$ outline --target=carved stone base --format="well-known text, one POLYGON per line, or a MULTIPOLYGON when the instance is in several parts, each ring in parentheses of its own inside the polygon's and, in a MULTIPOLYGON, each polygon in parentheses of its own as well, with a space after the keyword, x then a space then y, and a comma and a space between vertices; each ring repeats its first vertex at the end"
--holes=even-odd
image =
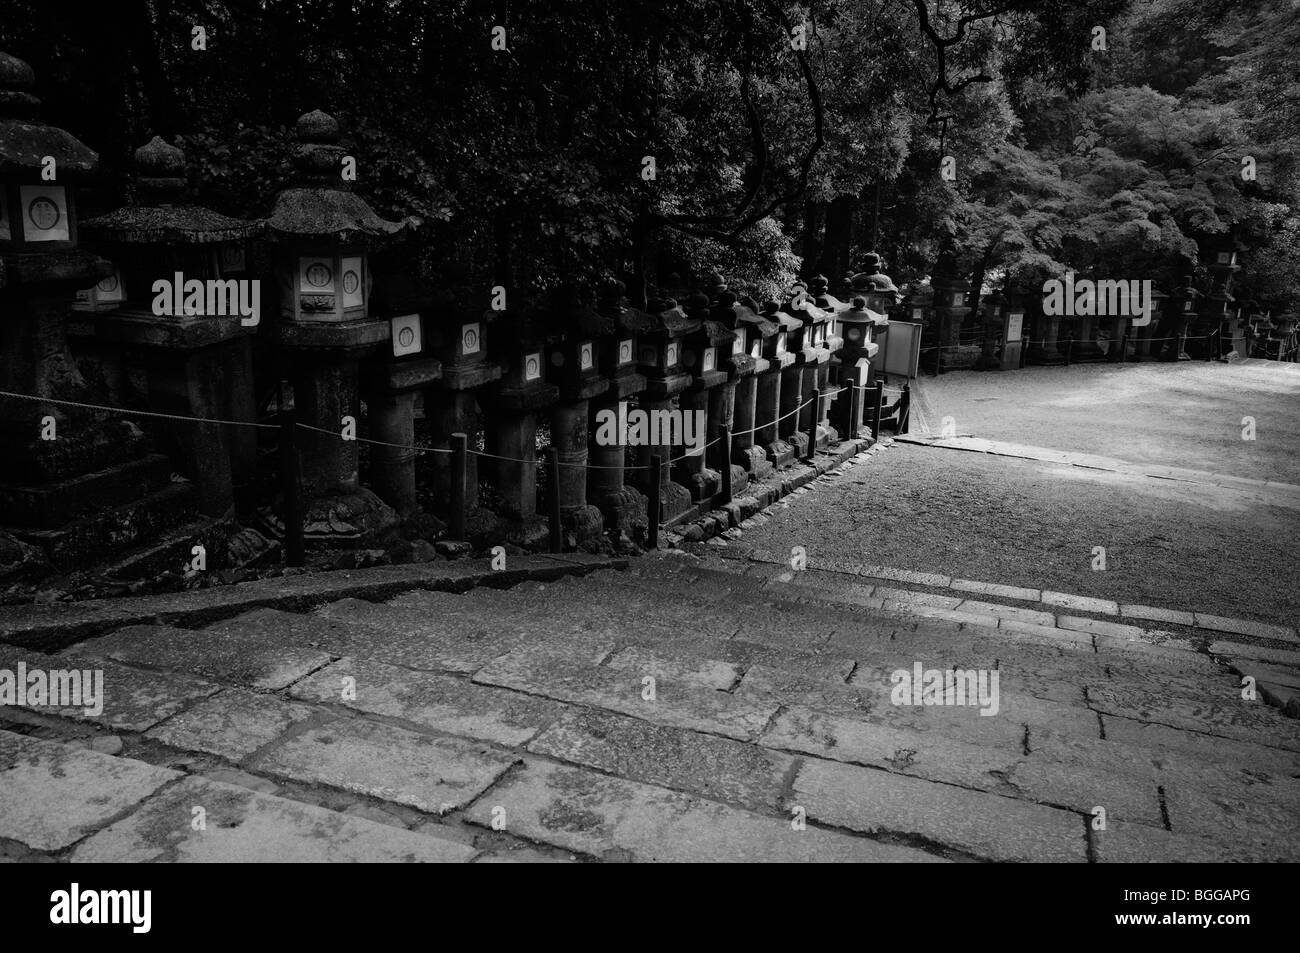
POLYGON ((712 497, 720 489, 721 481, 721 476, 718 471, 704 467, 689 476, 689 485, 692 497, 695 502, 703 501, 712 497))
POLYGON ((801 460, 807 456, 808 452, 808 443, 809 439, 807 433, 796 431, 786 438, 793 449, 796 459, 801 460))
POLYGON ((346 492, 314 498, 308 501, 303 519, 304 539, 307 545, 333 548, 371 545, 385 540, 396 533, 399 520, 396 512, 367 488, 359 487, 346 492))
POLYGON ((549 544, 549 526, 547 520, 537 517, 531 517, 520 521, 511 521, 508 526, 506 541, 525 549, 536 551, 544 549, 549 544))
POLYGON ((731 489, 733 498, 742 493, 747 489, 749 481, 749 476, 744 467, 734 463, 730 465, 731 471, 732 485, 731 489))
POLYGON ((795 459, 795 449, 790 443, 783 439, 777 439, 764 448, 767 458, 775 469, 782 469, 792 464, 795 459))
POLYGON ((669 481, 661 484, 660 491, 660 518, 662 523, 668 523, 685 513, 692 505, 691 493, 685 486, 669 481))
POLYGON ((774 468, 763 449, 755 446, 738 452, 738 461, 740 466, 751 476, 755 479, 764 479, 771 474, 774 468))
POLYGON ((586 505, 577 509, 563 512, 561 522, 565 534, 573 534, 577 547, 595 549, 602 540, 604 531, 604 520, 601 511, 594 505, 586 505))
POLYGON ((604 516, 606 527, 619 534, 625 534, 630 538, 635 538, 636 532, 647 525, 647 501, 645 496, 633 487, 624 486, 616 491, 608 492, 600 499, 598 504, 604 516))

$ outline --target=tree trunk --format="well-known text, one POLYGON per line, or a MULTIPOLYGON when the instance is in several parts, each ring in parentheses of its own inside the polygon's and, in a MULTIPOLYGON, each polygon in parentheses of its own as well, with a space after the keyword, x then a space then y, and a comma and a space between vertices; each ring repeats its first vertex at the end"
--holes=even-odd
POLYGON ((850 248, 852 232, 854 196, 839 196, 830 203, 826 213, 825 239, 819 264, 820 270, 832 284, 839 285, 848 274, 850 266, 850 248))
POLYGON ((805 210, 801 245, 802 261, 800 277, 807 280, 815 276, 819 271, 823 247, 823 231, 826 208, 826 203, 810 200, 805 203, 805 210))

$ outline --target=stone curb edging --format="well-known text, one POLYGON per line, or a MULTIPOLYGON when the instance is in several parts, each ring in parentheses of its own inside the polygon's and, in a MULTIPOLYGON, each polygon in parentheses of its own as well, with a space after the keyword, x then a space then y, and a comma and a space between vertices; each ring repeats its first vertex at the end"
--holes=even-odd
POLYGON ((734 498, 732 502, 716 509, 704 510, 702 505, 667 527, 663 536, 669 547, 704 542, 719 537, 737 539, 743 530, 760 524, 751 521, 782 498, 794 494, 811 482, 831 472, 847 470, 852 462, 865 460, 879 448, 893 443, 893 437, 875 441, 870 438, 860 438, 839 443, 834 451, 820 454, 811 466, 804 464, 798 471, 781 479, 782 473, 777 471, 754 492, 734 498))
POLYGON ((196 627, 229 618, 258 607, 304 612, 324 603, 346 598, 382 599, 415 589, 462 592, 478 586, 506 587, 528 580, 548 581, 572 574, 581 575, 602 568, 627 569, 628 559, 577 554, 510 556, 505 570, 493 571, 490 558, 472 559, 305 573, 178 593, 91 600, 69 603, 28 604, 0 607, 0 643, 52 652, 118 627, 137 624, 173 624, 196 627))
MULTIPOLYGON (((973 593, 1042 604, 1056 619, 1055 627, 1077 629, 1090 620, 1052 610, 1065 609, 1138 621, 1152 621, 1181 626, 1205 634, 1223 633, 1300 644, 1300 635, 1295 628, 1201 613, 1131 604, 1120 604, 1113 601, 1078 595, 968 580, 937 574, 879 566, 859 566, 852 570, 817 565, 811 556, 808 565, 810 569, 945 589, 964 594, 973 593), (1080 623, 1062 625, 1062 621, 1080 623)), ((1098 622, 1131 633, 1162 633, 1166 631, 1142 626, 1098 622)), ((785 560, 756 550, 749 555, 752 561, 783 564, 785 560)), ((963 603, 973 601, 963 597, 963 603)))

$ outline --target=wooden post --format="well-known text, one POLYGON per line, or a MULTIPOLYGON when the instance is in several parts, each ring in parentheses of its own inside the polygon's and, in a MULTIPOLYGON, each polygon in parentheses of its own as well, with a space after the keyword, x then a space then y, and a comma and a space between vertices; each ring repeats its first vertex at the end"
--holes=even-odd
POLYGON ((658 548, 658 544, 660 517, 660 496, 662 471, 662 464, 660 455, 652 455, 650 458, 649 491, 647 503, 648 530, 647 537, 648 548, 654 550, 658 548))
POLYGON ((812 402, 813 412, 808 434, 808 451, 807 460, 811 461, 815 458, 817 433, 820 414, 820 389, 814 388, 812 394, 812 402))
POLYGON ((910 391, 910 384, 904 384, 903 390, 898 413, 898 421, 896 433, 905 434, 909 432, 910 405, 911 400, 910 391))
POLYGON ((561 513, 560 485, 558 447, 550 446, 547 450, 547 460, 549 489, 548 512, 549 517, 550 553, 557 554, 563 552, 561 513))
POLYGON ((448 530, 449 537, 454 540, 465 540, 465 531, 467 478, 468 462, 467 437, 465 433, 458 432, 451 435, 452 457, 450 471, 449 513, 448 530))
POLYGON ((731 437, 730 428, 724 424, 719 427, 719 440, 722 446, 727 450, 726 457, 722 464, 720 476, 721 498, 721 505, 732 503, 732 478, 730 457, 731 437))
POLYGON ((883 399, 883 382, 878 380, 874 382, 869 399, 872 407, 871 418, 871 431, 873 440, 878 442, 880 435, 880 427, 883 399))
POLYGON ((847 436, 848 440, 857 440, 860 427, 859 413, 861 409, 856 384, 852 379, 845 384, 845 392, 849 401, 847 418, 849 423, 849 432, 847 436))
POLYGON ((305 551, 299 463, 295 437, 297 424, 295 411, 281 412, 280 461, 283 501, 284 545, 285 562, 287 566, 300 567, 305 564, 305 551))

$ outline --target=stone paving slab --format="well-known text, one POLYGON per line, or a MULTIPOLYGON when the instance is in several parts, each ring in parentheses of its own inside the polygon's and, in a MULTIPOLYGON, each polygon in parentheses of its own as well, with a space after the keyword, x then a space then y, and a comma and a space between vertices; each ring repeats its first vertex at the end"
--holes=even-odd
POLYGON ((179 671, 266 691, 279 690, 330 661, 332 656, 319 651, 299 647, 268 645, 266 634, 247 629, 207 630, 179 629, 167 626, 142 625, 126 627, 76 647, 76 654, 107 658, 133 666, 179 671))
POLYGON ((740 740, 751 740, 758 735, 779 706, 775 703, 704 688, 685 680, 656 679, 654 701, 642 696, 647 687, 640 673, 630 673, 597 666, 589 659, 530 645, 497 659, 474 675, 475 683, 501 686, 575 704, 607 709, 661 724, 720 734, 740 740))
POLYGON ((1152 621, 1191 627, 1195 625, 1195 615, 1191 612, 1140 605, 1123 604, 1119 607, 1121 617, 1145 621, 1152 621))
POLYGON ((650 675, 659 680, 667 679, 692 683, 704 688, 726 691, 740 681, 741 673, 737 666, 727 661, 695 657, 682 658, 636 646, 630 646, 612 654, 605 663, 613 669, 641 676, 650 675))
POLYGON ((1059 628, 1106 635, 1116 638, 1121 638, 1132 641, 1141 640, 1146 632, 1140 627, 1083 617, 1063 615, 1057 618, 1057 624, 1059 628))
POLYGON ((1100 863, 1193 863, 1204 864, 1230 862, 1268 862, 1285 860, 1281 852, 1268 853, 1242 849, 1242 845, 1228 845, 1192 835, 1177 834, 1155 826, 1108 820, 1106 831, 1090 831, 1094 859, 1100 863))
POLYGON ((1041 598, 1041 590, 1037 589, 953 578, 950 586, 955 590, 1024 601, 1038 602, 1041 598))
MULTIPOLYGON (((303 573, 179 593, 46 604, 29 604, 0 607, 0 642, 35 648, 60 648, 108 630, 134 624, 177 624, 196 627, 262 607, 301 612, 325 603, 349 597, 383 598, 414 589, 465 590, 486 579, 501 585, 508 579, 551 578, 587 571, 591 566, 544 556, 514 556, 508 573, 493 572, 490 559, 468 559, 362 569, 303 573)), ((609 560, 611 566, 623 561, 609 560)))
POLYGON ((1249 794, 1230 794, 1176 786, 1165 788, 1165 798, 1172 832, 1205 837, 1224 846, 1225 851, 1241 857, 1276 859, 1294 863, 1300 860, 1300 833, 1296 826, 1297 808, 1294 803, 1281 804, 1249 794))
POLYGON ((35 850, 53 851, 66 848, 182 775, 178 772, 59 743, 0 731, 0 838, 16 840, 35 850))
POLYGON ((1002 745, 975 745, 951 738, 941 732, 892 727, 792 704, 781 712, 758 742, 765 747, 803 753, 837 761, 875 767, 911 776, 985 790, 1013 793, 1001 778, 1023 757, 1014 737, 1008 736, 1002 745))
POLYGON ((198 703, 148 731, 146 736, 177 748, 214 754, 237 763, 276 739, 296 723, 311 717, 313 709, 307 706, 289 703, 279 698, 240 689, 228 689, 198 703))
POLYGON ((221 686, 215 683, 174 673, 143 671, 109 661, 68 654, 46 655, 0 645, 0 667, 15 671, 19 661, 24 662, 29 672, 37 668, 45 671, 74 669, 102 673, 102 711, 89 714, 87 706, 59 707, 48 705, 27 705, 28 710, 84 722, 97 723, 115 731, 144 731, 220 690, 221 686))
POLYGON ((1103 713, 1197 731, 1232 739, 1264 743, 1294 751, 1300 751, 1300 722, 1287 718, 1261 702, 1246 702, 1240 698, 1239 690, 1230 685, 1220 697, 1209 697, 1198 700, 1185 696, 1163 695, 1123 690, 1091 682, 1088 686, 1088 696, 1092 707, 1103 713))
POLYGON ((486 826, 492 823, 494 807, 504 809, 505 829, 515 835, 604 859, 644 862, 920 862, 941 860, 930 853, 813 828, 793 830, 789 818, 762 816, 656 786, 605 776, 576 768, 530 763, 473 805, 468 814, 470 820, 486 826))
POLYGON ((527 695, 473 684, 466 679, 412 670, 368 660, 342 659, 293 687, 292 696, 318 702, 344 705, 358 711, 396 718, 431 729, 511 747, 525 743, 560 715, 565 706, 527 695), (344 697, 344 687, 351 688, 353 697, 344 697))
POLYGON ((141 809, 85 841, 75 849, 71 861, 88 863, 149 862, 250 863, 395 862, 467 862, 476 855, 475 849, 462 843, 410 831, 294 801, 199 778, 189 778, 146 802, 141 809), (194 807, 204 809, 206 829, 193 830, 194 807))
POLYGON ((745 807, 771 811, 778 808, 785 779, 796 762, 788 755, 721 737, 651 723, 621 715, 595 710, 571 710, 527 745, 529 751, 639 782, 653 784, 745 807))
POLYGON ((1043 604, 1057 606, 1063 608, 1109 615, 1117 615, 1119 610, 1116 602, 1109 600, 1044 590, 1040 597, 1043 604))
POLYGON ((488 788, 517 760, 514 756, 474 743, 448 738, 434 737, 356 718, 339 720, 307 730, 260 754, 251 767, 298 781, 323 784, 368 795, 432 813, 444 813, 464 806, 488 788))
POLYGON ((1300 644, 1300 638, 1293 627, 1273 625, 1248 620, 1234 619, 1197 612, 1195 616, 1195 626, 1199 628, 1264 639, 1271 639, 1300 644))
POLYGON ((845 829, 869 833, 888 833, 918 837, 991 860, 1042 862, 1087 862, 1087 850, 1084 818, 1077 814, 983 792, 902 776, 870 768, 811 759, 803 764, 796 778, 790 804, 805 807, 809 818, 845 829))
POLYGON ((1300 651, 1287 650, 1230 641, 1218 641, 1211 643, 1208 650, 1211 655, 1216 655, 1270 662, 1287 665, 1300 665, 1300 651))

